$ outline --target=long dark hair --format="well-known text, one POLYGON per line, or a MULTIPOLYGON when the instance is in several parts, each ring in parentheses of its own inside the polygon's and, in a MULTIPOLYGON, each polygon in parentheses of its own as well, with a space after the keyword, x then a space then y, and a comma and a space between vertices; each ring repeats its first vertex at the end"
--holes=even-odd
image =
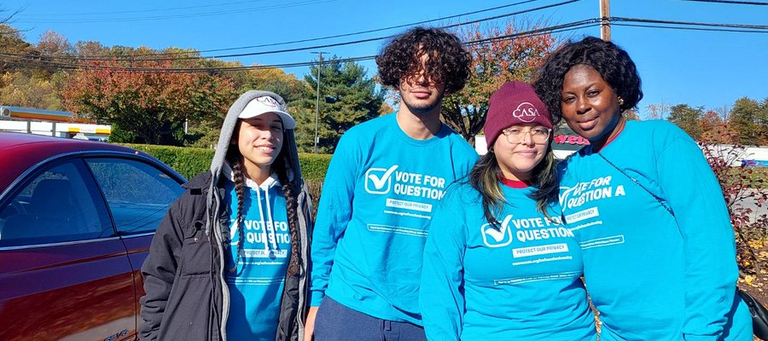
MULTIPOLYGON (((293 169, 286 148, 289 148, 284 144, 282 148, 274 162, 271 166, 272 171, 277 174, 286 203, 288 221, 291 238, 291 252, 288 269, 288 275, 292 276, 298 274, 299 270, 298 247, 298 205, 297 192, 300 187, 294 187, 294 183, 299 183, 298 178, 293 182, 289 181, 288 170, 293 169)), ((227 160, 230 164, 232 169, 237 199, 237 209, 236 222, 238 233, 241 237, 241 241, 237 246, 237 252, 233 268, 229 271, 236 271, 240 259, 244 254, 242 238, 244 232, 242 223, 243 215, 243 206, 245 194, 245 176, 243 170, 243 157, 236 145, 230 145, 227 154, 227 160)), ((239 129, 240 124, 239 122, 235 129, 239 129)))
MULTIPOLYGON (((481 198, 484 216, 487 222, 495 227, 499 228, 499 220, 495 217, 501 213, 502 205, 506 202, 500 186, 501 170, 492 147, 480 158, 468 175, 468 182, 474 189, 478 191, 481 198)), ((536 190, 529 194, 530 199, 536 200, 537 210, 549 218, 547 208, 551 202, 557 201, 557 195, 559 190, 556 179, 555 158, 551 147, 548 147, 544 157, 532 171, 533 177, 533 184, 536 190)))

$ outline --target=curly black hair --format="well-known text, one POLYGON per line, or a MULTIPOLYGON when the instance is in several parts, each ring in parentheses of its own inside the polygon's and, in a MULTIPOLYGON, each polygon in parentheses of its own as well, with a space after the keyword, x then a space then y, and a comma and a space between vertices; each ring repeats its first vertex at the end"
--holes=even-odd
POLYGON ((380 54, 376 59, 380 80, 383 85, 398 88, 402 79, 420 73, 425 66, 429 80, 436 83, 445 83, 445 94, 451 94, 461 90, 469 77, 471 58, 469 53, 462 45, 461 41, 454 35, 437 28, 416 27, 396 37, 385 46, 380 54), (427 65, 423 66, 419 58, 425 54, 429 56, 427 65))
POLYGON ((641 80, 635 64, 626 51, 611 42, 604 41, 595 37, 587 37, 577 42, 569 41, 550 56, 540 70, 537 79, 533 84, 536 91, 548 108, 555 124, 562 119, 561 102, 564 77, 574 66, 582 64, 594 68, 611 87, 614 91, 623 101, 620 107, 621 111, 634 108, 643 96, 641 88, 641 80))

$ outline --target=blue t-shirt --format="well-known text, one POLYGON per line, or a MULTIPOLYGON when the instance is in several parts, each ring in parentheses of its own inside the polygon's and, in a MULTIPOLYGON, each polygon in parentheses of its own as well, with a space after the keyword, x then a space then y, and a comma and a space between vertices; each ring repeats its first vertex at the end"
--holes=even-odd
POLYGON ((435 205, 443 196, 448 184, 468 173, 477 158, 477 153, 460 136, 444 125, 436 135, 426 140, 414 140, 401 130, 396 120, 396 114, 390 114, 355 126, 343 135, 332 158, 323 187, 312 243, 312 306, 318 306, 325 295, 352 309, 382 319, 421 324, 418 295, 423 249, 435 205))
POLYGON ((427 338, 432 341, 467 340, 549 340, 580 341, 596 339, 594 316, 589 307, 586 292, 580 277, 582 273, 581 251, 571 232, 562 224, 556 213, 560 207, 552 207, 549 219, 536 209, 536 202, 527 196, 534 188, 512 188, 501 185, 506 202, 497 216, 501 226, 492 227, 484 217, 480 194, 467 183, 451 187, 435 213, 425 248, 420 301, 427 338))
POLYGON ((738 273, 735 257, 734 235, 719 183, 695 142, 679 128, 666 121, 629 122, 622 132, 597 154, 589 145, 563 162, 560 201, 565 221, 579 242, 583 252, 585 280, 594 304, 601 314, 603 340, 752 340, 751 321, 745 306, 735 294, 738 273))
POLYGON ((291 238, 287 216, 286 203, 279 182, 272 176, 259 186, 249 179, 246 181, 243 211, 243 235, 239 234, 234 222, 237 214, 237 198, 232 181, 226 184, 227 195, 226 200, 231 203, 230 230, 231 252, 225 255, 224 277, 230 292, 230 306, 226 329, 228 340, 275 340, 280 310, 281 296, 283 291, 288 262, 290 258, 291 238), (243 248, 244 252, 238 261, 236 271, 230 271, 234 266, 238 244, 244 241, 243 248))

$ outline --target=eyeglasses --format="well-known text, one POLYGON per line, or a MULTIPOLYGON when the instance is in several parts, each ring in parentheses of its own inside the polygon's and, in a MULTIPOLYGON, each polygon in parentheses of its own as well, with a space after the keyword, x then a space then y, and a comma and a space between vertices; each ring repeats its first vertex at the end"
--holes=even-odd
POLYGON ((525 139, 525 138, 529 133, 532 142, 536 144, 543 144, 547 142, 551 133, 551 129, 544 127, 536 127, 525 129, 517 127, 512 127, 502 131, 502 133, 510 144, 518 144, 525 139))

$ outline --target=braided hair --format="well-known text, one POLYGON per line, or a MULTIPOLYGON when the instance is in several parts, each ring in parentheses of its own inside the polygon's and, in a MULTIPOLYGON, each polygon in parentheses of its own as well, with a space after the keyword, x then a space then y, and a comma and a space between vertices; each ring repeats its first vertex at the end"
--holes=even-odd
MULTIPOLYGON (((232 145, 227 152, 227 160, 230 164, 232 169, 236 195, 237 197, 237 213, 235 223, 239 237, 244 235, 242 220, 243 218, 243 209, 245 193, 245 177, 242 169, 243 167, 242 156, 236 146, 232 145)), ((234 263, 233 268, 229 269, 230 272, 235 272, 240 258, 243 256, 244 252, 243 242, 241 241, 237 246, 236 256, 234 263)))
POLYGON ((287 215, 291 240, 291 254, 288 269, 288 275, 292 276, 299 273, 298 240, 298 203, 297 194, 294 190, 294 183, 288 180, 288 170, 291 169, 290 164, 290 160, 287 153, 285 153, 281 150, 276 161, 273 165, 273 169, 276 171, 279 181, 282 185, 282 191, 286 201, 287 215))

